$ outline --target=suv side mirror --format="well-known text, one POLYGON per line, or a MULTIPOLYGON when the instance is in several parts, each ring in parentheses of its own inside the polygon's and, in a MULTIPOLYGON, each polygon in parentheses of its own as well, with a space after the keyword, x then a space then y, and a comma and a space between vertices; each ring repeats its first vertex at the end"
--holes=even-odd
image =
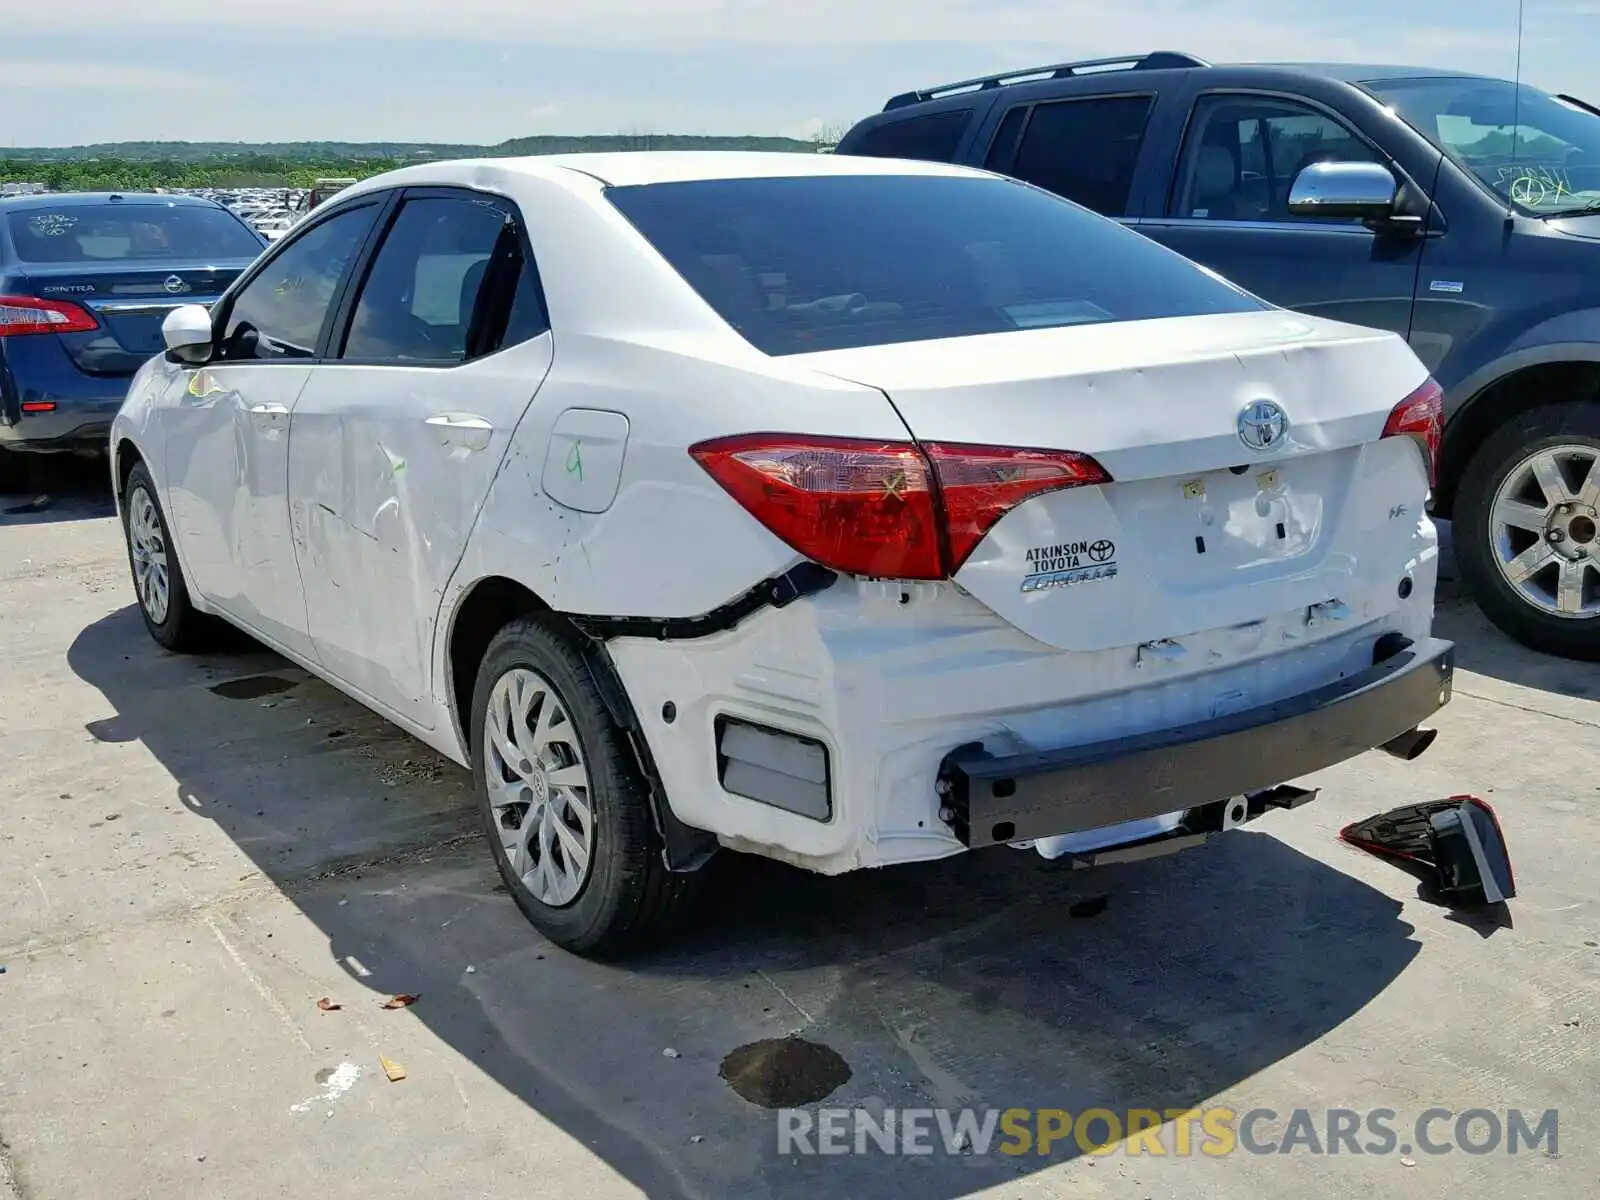
POLYGON ((211 356, 213 330, 211 313, 204 305, 188 304, 169 311, 162 324, 162 336, 171 356, 180 361, 190 363, 202 363, 211 356))
POLYGON ((1369 162, 1347 161, 1313 163, 1305 167, 1292 182, 1287 205, 1289 212, 1294 216, 1386 221, 1395 216, 1399 197, 1399 188, 1395 176, 1386 166, 1369 162))

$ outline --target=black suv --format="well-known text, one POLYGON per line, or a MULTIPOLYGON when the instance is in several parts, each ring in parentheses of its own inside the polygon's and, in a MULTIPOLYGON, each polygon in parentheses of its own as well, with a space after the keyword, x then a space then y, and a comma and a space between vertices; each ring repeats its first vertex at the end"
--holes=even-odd
POLYGON ((1284 308, 1400 332, 1446 388, 1447 420, 1433 512, 1453 522, 1458 563, 1471 593, 1495 624, 1528 646, 1577 658, 1600 660, 1600 111, 1584 101, 1490 78, 1423 69, 1337 65, 1211 65, 1183 53, 1157 52, 1133 58, 1050 65, 904 93, 848 132, 835 153, 964 163, 1016 177, 1124 222, 1284 308))

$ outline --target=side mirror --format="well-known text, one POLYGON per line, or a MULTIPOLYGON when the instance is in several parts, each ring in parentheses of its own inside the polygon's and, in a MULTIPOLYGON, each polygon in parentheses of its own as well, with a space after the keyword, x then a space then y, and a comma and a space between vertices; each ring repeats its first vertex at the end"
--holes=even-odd
POLYGON ((191 363, 204 362, 211 354, 213 334, 212 318, 209 309, 200 305, 182 305, 168 313, 162 324, 163 339, 171 354, 178 360, 191 363))
POLYGON ((1398 183, 1390 170, 1381 164, 1366 162, 1321 162, 1308 165, 1293 179, 1287 205, 1290 214, 1302 217, 1385 221, 1395 216, 1399 195, 1398 183))

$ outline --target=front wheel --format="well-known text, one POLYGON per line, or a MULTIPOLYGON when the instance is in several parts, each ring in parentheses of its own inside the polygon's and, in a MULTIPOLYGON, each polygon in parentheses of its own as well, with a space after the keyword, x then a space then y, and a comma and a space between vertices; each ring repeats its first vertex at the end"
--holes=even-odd
POLYGON ((125 536, 136 595, 145 626, 154 640, 169 651, 189 653, 211 649, 216 639, 217 623, 193 607, 154 485, 143 463, 136 464, 128 476, 122 504, 125 536))
POLYGON ((612 719, 577 642, 551 621, 523 619, 508 624, 491 642, 478 672, 471 715, 474 782, 494 859, 512 895, 530 922, 552 941, 575 952, 598 956, 629 950, 661 928, 685 905, 694 877, 669 872, 663 861, 649 806, 648 789, 622 731, 612 719))
POLYGON ((1600 661, 1600 403, 1588 401, 1537 407, 1517 415, 1493 433, 1477 451, 1463 475, 1454 508, 1457 556, 1464 583, 1488 618, 1510 637, 1534 649, 1578 660, 1600 661))

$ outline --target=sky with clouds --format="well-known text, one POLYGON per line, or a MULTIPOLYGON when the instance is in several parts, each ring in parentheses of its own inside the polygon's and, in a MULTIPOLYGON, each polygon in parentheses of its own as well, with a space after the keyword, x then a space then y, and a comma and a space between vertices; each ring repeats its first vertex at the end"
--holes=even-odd
MULTIPOLYGON (((535 133, 657 132, 807 135, 875 111, 894 92, 1006 68, 1159 48, 1184 50, 1212 61, 1342 60, 1450 67, 1511 77, 1516 67, 1517 0, 1315 0, 912 0, 138 0, 0 0, 0 144, 49 146, 120 140, 400 140, 488 143, 535 133)), ((1600 0, 1526 0, 1522 76, 1541 87, 1597 98, 1593 64, 1600 55, 1600 0)))

